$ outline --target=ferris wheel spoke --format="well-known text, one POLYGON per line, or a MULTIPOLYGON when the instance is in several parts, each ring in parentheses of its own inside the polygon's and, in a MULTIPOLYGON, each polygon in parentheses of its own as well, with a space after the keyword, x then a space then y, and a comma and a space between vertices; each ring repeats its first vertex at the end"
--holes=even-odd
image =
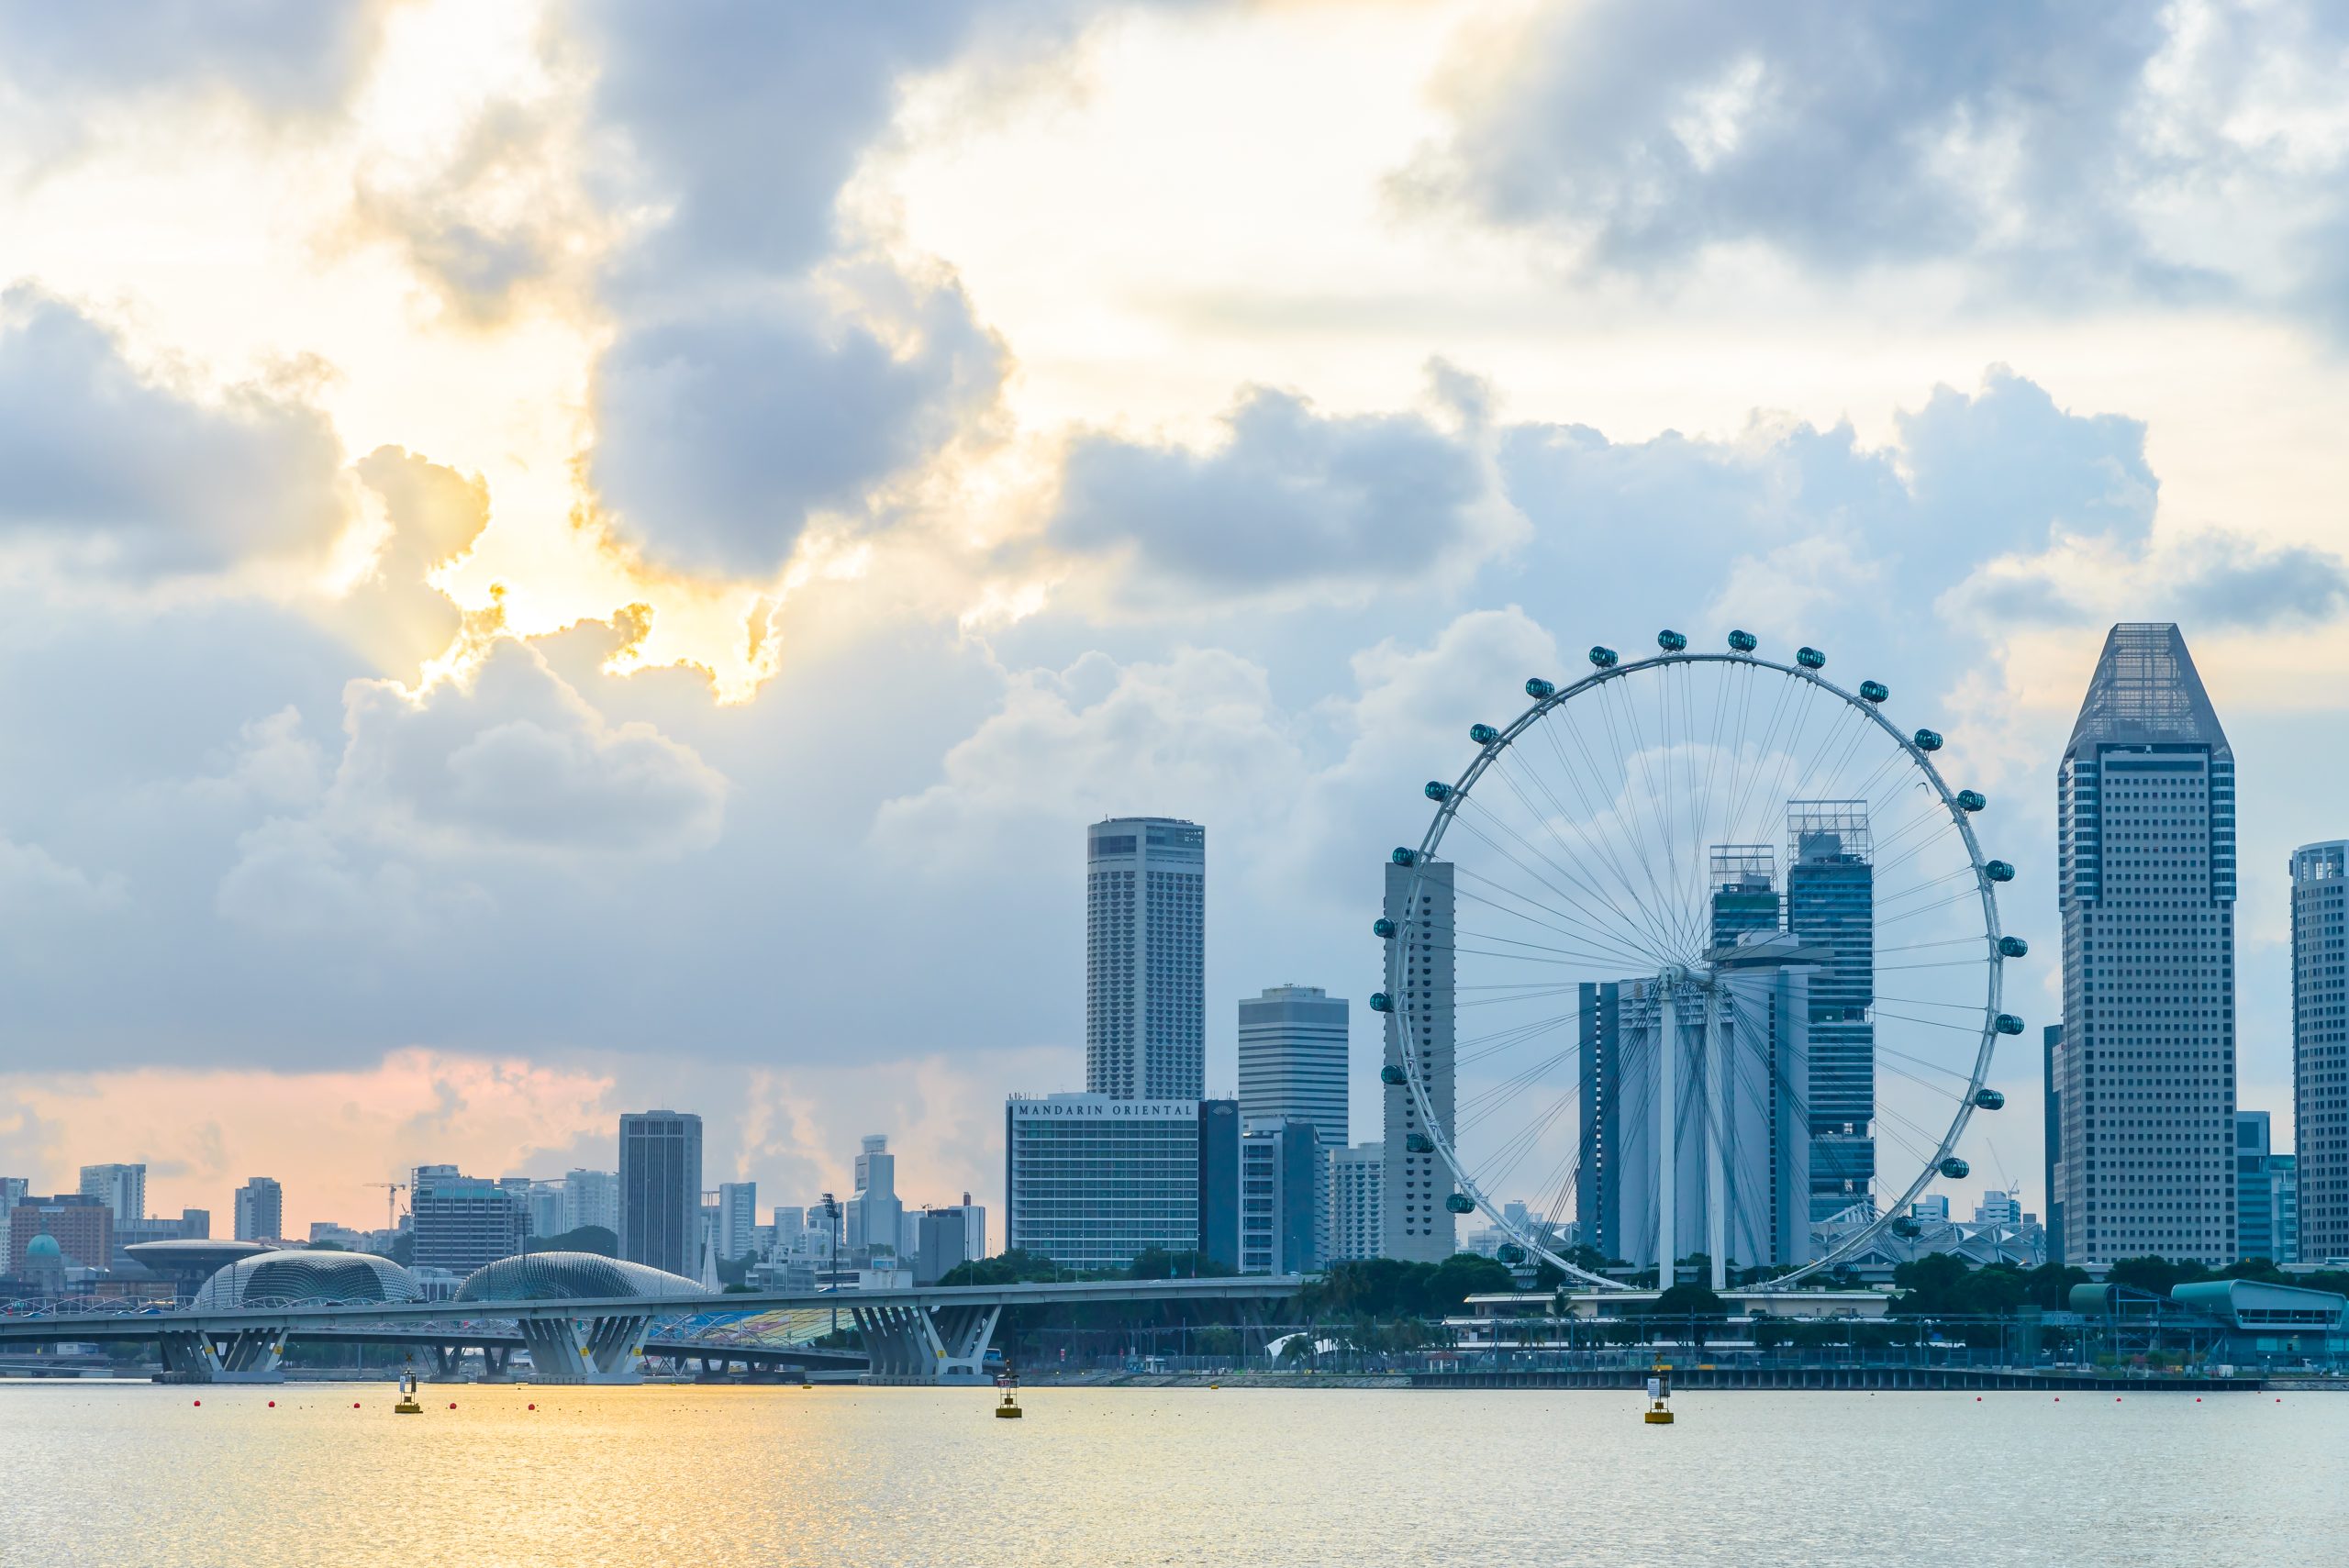
MULTIPOLYGON (((1461 877, 1493 888, 1493 892, 1522 903, 1532 903, 1511 889, 1499 887, 1455 864, 1455 896, 1484 906, 1503 917, 1521 921, 1528 926, 1574 940, 1589 941, 1596 951, 1638 965, 1649 962, 1646 957, 1609 939, 1612 928, 1598 928, 1580 921, 1563 926, 1532 916, 1493 898, 1457 888, 1461 877)), ((1545 915, 1565 917, 1545 905, 1532 904, 1532 907, 1545 915)))
MULTIPOLYGON (((1606 892, 1585 880, 1567 864, 1563 864, 1472 798, 1470 803, 1477 812, 1476 821, 1510 835, 1525 850, 1557 876, 1601 905, 1613 916, 1618 927, 1637 926, 1653 940, 1656 934, 1652 922, 1633 919, 1606 892)), ((1532 869, 1520 857, 1487 838, 1488 844, 1555 895, 1566 901, 1601 929, 1607 929, 1606 917, 1532 869)), ((1563 854, 1571 862, 1576 850, 1555 827, 1555 818, 1534 808, 1512 774, 1502 774, 1502 784, 1526 806, 1529 814, 1540 822, 1563 854)), ((1481 827, 1471 823, 1467 830, 1484 836, 1481 827)))

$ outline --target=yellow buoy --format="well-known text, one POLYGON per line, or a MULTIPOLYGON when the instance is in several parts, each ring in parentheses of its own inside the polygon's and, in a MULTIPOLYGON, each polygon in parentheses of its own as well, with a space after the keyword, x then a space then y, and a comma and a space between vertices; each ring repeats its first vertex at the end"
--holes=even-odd
POLYGON ((1017 1383, 1016 1374, 1008 1370, 998 1378, 997 1383, 1002 1391, 1001 1398, 993 1411, 996 1418, 1024 1418, 1024 1412, 1017 1402, 1017 1383))
POLYGON ((1645 1424, 1673 1424, 1674 1417, 1667 1405, 1669 1395, 1669 1367, 1659 1362, 1645 1385, 1650 1404, 1643 1415, 1645 1424))
POLYGON ((400 1397, 393 1407, 395 1414, 422 1414, 422 1407, 417 1397, 417 1386, 414 1373, 403 1373, 399 1385, 400 1397))

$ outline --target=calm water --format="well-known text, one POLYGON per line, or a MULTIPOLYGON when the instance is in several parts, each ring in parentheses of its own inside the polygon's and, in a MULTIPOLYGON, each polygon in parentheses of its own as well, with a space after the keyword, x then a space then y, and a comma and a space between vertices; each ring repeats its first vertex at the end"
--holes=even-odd
POLYGON ((1642 1427, 1632 1393, 1030 1389, 1022 1422, 993 1420, 988 1391, 661 1387, 629 1389, 428 1388, 424 1417, 393 1417, 387 1385, 295 1385, 274 1389, 16 1383, 0 1386, 0 1562, 261 1567, 390 1562, 453 1568, 550 1564, 1529 1563, 1876 1564, 2188 1563, 2213 1568, 2349 1562, 2349 1394, 2192 1396, 1998 1395, 1683 1394, 1674 1428, 1642 1427))

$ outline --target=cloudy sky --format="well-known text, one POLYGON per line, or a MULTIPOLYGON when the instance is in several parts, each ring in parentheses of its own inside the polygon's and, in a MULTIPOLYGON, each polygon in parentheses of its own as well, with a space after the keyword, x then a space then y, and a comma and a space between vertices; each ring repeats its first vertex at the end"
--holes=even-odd
MULTIPOLYGON (((2050 960, 2021 977, 2032 1032, 1995 1080, 2035 1106, 2037 1024, 2054 1017, 2052 768, 2107 623, 2181 620, 2232 736, 2243 776, 2242 1100, 2289 1116, 2287 851, 2349 830, 2349 22, 2301 2, 1874 6, 1676 0, 1015 0, 640 6, 597 0, 129 0, 97 11, 0 1, 0 1171, 68 1187, 80 1162, 145 1158, 153 1208, 212 1207, 255 1172, 285 1181, 289 1226, 381 1213, 370 1183, 429 1159, 493 1173, 609 1166, 616 1113, 666 1103, 705 1115, 709 1180, 753 1176, 769 1203, 841 1187, 858 1134, 891 1133, 910 1197, 999 1199, 1001 1097, 1080 1085, 1082 825, 1112 811, 1188 815, 1209 827, 1209 1084, 1231 1085, 1233 999, 1290 979, 1367 996, 1381 855, 1424 822, 1419 782, 1461 764, 1464 728, 1586 645, 1732 626, 1862 655, 1994 802, 1989 845, 2022 868, 2006 915, 2050 960)), ((2040 1202, 2035 1116, 1972 1149, 1977 1173, 2040 1202)))

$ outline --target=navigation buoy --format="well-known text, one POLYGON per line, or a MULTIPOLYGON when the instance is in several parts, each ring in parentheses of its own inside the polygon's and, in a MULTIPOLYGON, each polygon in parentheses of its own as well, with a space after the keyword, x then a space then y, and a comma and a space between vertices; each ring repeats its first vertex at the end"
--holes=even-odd
POLYGON ((192 1401, 194 1407, 201 1407, 202 1401, 199 1399, 192 1401))
POLYGON ((1670 1393, 1668 1365, 1659 1362, 1646 1382, 1646 1390, 1650 1404, 1643 1415, 1644 1424, 1673 1424, 1675 1418, 1667 1405, 1670 1393))
POLYGON ((1017 1402, 1017 1379, 1015 1372, 1008 1367, 997 1380, 997 1385, 1002 1391, 1001 1398, 993 1412, 997 1418, 1024 1418, 1024 1412, 1017 1402))
POLYGON ((398 1389, 400 1397, 394 1406, 394 1412, 399 1414, 422 1414, 422 1407, 417 1397, 417 1381, 414 1373, 403 1372, 399 1381, 398 1389))
POLYGON ((273 1399, 267 1402, 268 1408, 275 1408, 275 1403, 273 1399))

